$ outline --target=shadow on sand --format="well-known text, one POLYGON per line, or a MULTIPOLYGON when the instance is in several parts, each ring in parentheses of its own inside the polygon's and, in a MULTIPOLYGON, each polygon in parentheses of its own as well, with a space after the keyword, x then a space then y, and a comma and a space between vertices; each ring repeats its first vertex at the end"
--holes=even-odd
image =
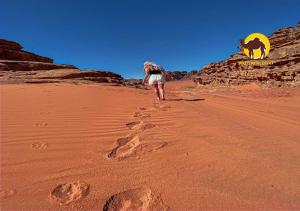
POLYGON ((202 98, 190 99, 176 98, 177 99, 166 99, 166 101, 203 101, 206 99, 202 98))

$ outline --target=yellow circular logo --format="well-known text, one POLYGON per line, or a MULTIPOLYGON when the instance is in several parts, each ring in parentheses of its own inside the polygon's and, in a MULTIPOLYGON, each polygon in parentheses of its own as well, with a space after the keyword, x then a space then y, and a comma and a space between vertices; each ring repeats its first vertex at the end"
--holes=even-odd
POLYGON ((251 59, 263 59, 269 54, 270 48, 270 43, 268 38, 264 35, 260 33, 251 33, 245 40, 241 40, 241 47, 242 47, 245 54, 251 59))

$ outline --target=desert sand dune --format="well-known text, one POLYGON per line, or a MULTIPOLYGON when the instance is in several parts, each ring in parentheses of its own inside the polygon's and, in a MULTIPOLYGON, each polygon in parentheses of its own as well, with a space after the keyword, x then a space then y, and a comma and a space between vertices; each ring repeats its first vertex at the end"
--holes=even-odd
POLYGON ((29 84, 1 85, 1 210, 103 210, 137 209, 154 210, 197 210, 206 209, 223 210, 242 209, 253 210, 257 209, 272 210, 278 209, 287 210, 300 208, 300 137, 300 88, 262 90, 258 87, 247 86, 218 90, 212 89, 196 88, 191 81, 167 82, 167 101, 158 103, 153 100, 152 91, 148 90, 87 84, 78 85, 64 84, 29 84))

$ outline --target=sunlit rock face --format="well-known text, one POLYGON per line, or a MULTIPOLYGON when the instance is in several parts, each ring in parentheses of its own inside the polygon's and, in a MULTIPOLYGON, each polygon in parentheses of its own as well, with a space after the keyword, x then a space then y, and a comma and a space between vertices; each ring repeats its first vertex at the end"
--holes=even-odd
POLYGON ((248 65, 240 64, 241 61, 249 61, 249 58, 242 52, 234 54, 224 61, 212 63, 206 66, 194 76, 192 78, 195 83, 199 85, 231 85, 244 84, 253 82, 267 86, 295 86, 300 85, 300 23, 295 27, 281 28, 268 37, 270 41, 271 47, 270 53, 264 61, 272 62, 267 65, 248 65))

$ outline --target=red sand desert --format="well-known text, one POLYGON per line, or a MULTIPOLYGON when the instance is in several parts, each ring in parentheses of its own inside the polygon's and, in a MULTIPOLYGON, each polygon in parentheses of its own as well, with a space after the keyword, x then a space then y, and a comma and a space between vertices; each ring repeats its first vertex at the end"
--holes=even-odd
POLYGON ((75 85, 66 83, 52 84, 1 84, 1 210, 138 210, 239 210, 244 209, 283 210, 300 209, 300 88, 262 90, 258 87, 250 85, 222 90, 206 90, 194 87, 191 81, 167 82, 167 101, 160 103, 153 101, 152 91, 148 90, 92 84, 75 85))

